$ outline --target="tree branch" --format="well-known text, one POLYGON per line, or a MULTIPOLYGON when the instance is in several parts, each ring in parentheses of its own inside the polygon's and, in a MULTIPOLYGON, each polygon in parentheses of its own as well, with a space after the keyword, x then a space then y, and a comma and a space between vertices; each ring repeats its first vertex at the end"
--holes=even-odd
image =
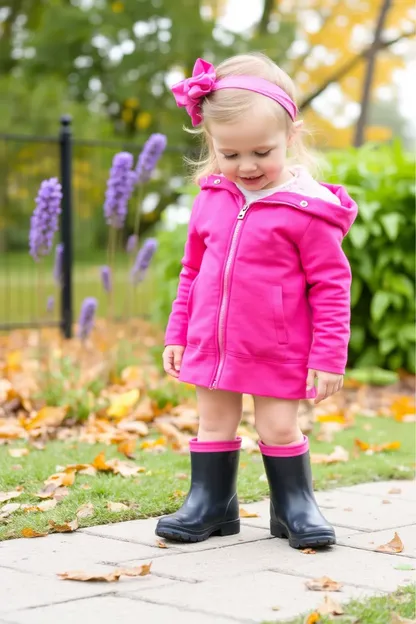
MULTIPOLYGON (((347 74, 359 63, 369 57, 371 47, 370 47, 351 59, 337 70, 328 80, 309 95, 299 106, 299 110, 303 111, 308 108, 316 97, 323 93, 330 84, 337 82, 347 74)), ((413 37, 416 31, 414 28, 413 30, 402 34, 392 40, 384 41, 380 41, 377 47, 377 51, 388 48, 403 39, 413 37)))
POLYGON ((264 4, 263 11, 260 21, 258 25, 258 30, 257 35, 266 35, 268 31, 268 27, 270 20, 271 14, 274 8, 274 4, 275 4, 274 0, 264 0, 264 4))

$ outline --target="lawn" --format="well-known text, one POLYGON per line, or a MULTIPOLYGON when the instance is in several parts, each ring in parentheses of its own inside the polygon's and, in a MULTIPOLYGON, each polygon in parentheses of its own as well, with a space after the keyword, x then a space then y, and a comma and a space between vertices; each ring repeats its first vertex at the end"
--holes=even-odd
MULTIPOLYGON (((323 616, 319 617, 314 613, 303 616, 286 623, 289 624, 376 624, 410 624, 415 621, 416 611, 416 591, 414 586, 406 586, 387 596, 370 598, 364 601, 353 601, 342 607, 344 614, 335 616, 323 616)), ((331 594, 331 598, 336 602, 336 594, 331 594)), ((271 621, 263 624, 273 624, 271 621)))
MULTIPOLYGON (((46 304, 49 296, 59 297, 58 289, 53 279, 53 259, 52 255, 46 257, 37 265, 29 254, 15 253, 4 253, 0 265, 0 324, 10 322, 22 322, 27 323, 43 319, 58 320, 57 312, 48 316, 46 312, 46 304)), ((129 278, 130 258, 125 254, 117 254, 115 267, 114 292, 114 313, 117 318, 124 318, 131 316, 147 315, 155 290, 154 282, 150 275, 138 288, 131 290, 129 278)), ((75 256, 73 279, 74 314, 78 315, 82 300, 89 295, 98 298, 98 311, 100 316, 105 316, 107 312, 107 296, 101 285, 100 267, 107 262, 105 251, 88 253, 88 258, 75 256)))
MULTIPOLYGON (((79 521, 81 527, 155 516, 173 511, 179 507, 189 486, 189 456, 168 450, 159 454, 140 449, 135 455, 134 462, 143 467, 144 471, 137 476, 129 478, 102 472, 94 476, 77 475, 74 484, 69 487, 69 495, 63 498, 53 510, 46 512, 27 512, 19 510, 0 521, 0 539, 20 537, 22 529, 29 527, 38 531, 48 531, 48 519, 60 523, 74 519, 78 508, 89 501, 94 507, 94 515, 79 521), (108 502, 121 502, 131 507, 119 513, 110 512, 107 507, 108 502)), ((379 418, 357 417, 353 427, 336 433, 331 443, 317 441, 315 435, 311 434, 311 449, 313 453, 331 453, 337 444, 351 452, 349 462, 328 465, 314 465, 313 470, 316 490, 377 480, 412 478, 414 471, 415 454, 414 443, 414 424, 398 422, 391 418, 379 418), (355 438, 374 444, 381 444, 394 441, 400 441, 400 449, 371 455, 354 451, 355 438)), ((66 465, 80 463, 91 463, 103 449, 107 459, 118 457, 125 460, 114 445, 109 445, 51 441, 46 444, 44 450, 31 449, 28 455, 14 459, 9 452, 10 446, 0 446, 0 492, 8 492, 23 487, 22 494, 9 502, 39 504, 40 500, 35 495, 43 486, 43 482, 51 475, 66 465)), ((241 456, 238 489, 241 503, 259 500, 267 495, 267 484, 261 477, 264 472, 260 454, 242 452, 241 456)), ((20 441, 12 444, 12 449, 24 446, 20 441)))

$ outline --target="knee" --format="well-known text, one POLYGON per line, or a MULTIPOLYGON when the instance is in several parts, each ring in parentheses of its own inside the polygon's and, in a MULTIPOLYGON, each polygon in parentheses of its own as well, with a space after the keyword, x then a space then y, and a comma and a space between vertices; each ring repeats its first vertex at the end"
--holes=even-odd
POLYGON ((264 421, 262 422, 256 422, 256 429, 260 439, 264 444, 271 445, 284 445, 293 443, 301 439, 302 435, 296 422, 292 423, 284 422, 279 423, 278 421, 265 423, 264 421))

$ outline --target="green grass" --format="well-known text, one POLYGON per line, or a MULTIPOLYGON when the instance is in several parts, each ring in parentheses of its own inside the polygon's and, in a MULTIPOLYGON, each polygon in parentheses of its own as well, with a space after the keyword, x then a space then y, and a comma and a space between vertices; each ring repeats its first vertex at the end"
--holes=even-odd
MULTIPOLYGON (((59 297, 58 290, 53 279, 53 255, 48 256, 42 259, 38 266, 29 254, 7 253, 0 264, 0 323, 13 322, 30 322, 36 320, 50 318, 46 316, 46 301, 49 296, 59 297), (40 281, 36 272, 39 267, 40 281)), ((117 318, 124 318, 128 316, 147 315, 149 311, 149 303, 153 300, 156 286, 150 273, 147 278, 138 288, 134 289, 134 296, 130 309, 126 293, 130 290, 129 273, 129 257, 122 252, 116 256, 114 287, 114 313, 117 318)), ((107 263, 106 252, 90 252, 87 258, 75 258, 73 273, 74 314, 78 315, 82 300, 89 295, 98 298, 98 316, 105 316, 107 309, 107 297, 101 286, 100 267, 107 263)), ((57 311, 51 318, 57 320, 57 311)))
MULTIPOLYGON (((414 620, 416 613, 416 592, 414 586, 406 586, 387 596, 370 598, 364 601, 352 601, 343 607, 345 613, 341 616, 322 616, 318 624, 393 624, 392 615, 395 614, 407 620, 414 620)), ((291 624, 304 624, 308 617, 303 616, 289 622, 291 624)), ((272 624, 272 622, 264 623, 265 624, 272 624)), ((396 620, 398 624, 400 620, 396 620)))
MULTIPOLYGON (((0 540, 19 537, 23 528, 30 527, 39 531, 47 530, 49 518, 59 523, 73 519, 79 506, 87 502, 92 502, 95 508, 95 516, 79 521, 82 527, 139 518, 144 518, 174 511, 180 506, 184 497, 180 492, 187 492, 189 479, 179 479, 176 475, 183 472, 189 473, 189 457, 168 451, 162 454, 153 454, 140 450, 136 455, 136 462, 151 473, 128 479, 106 473, 100 473, 94 477, 78 475, 69 495, 52 511, 28 513, 19 510, 5 520, 0 521, 0 540), (110 513, 106 506, 109 501, 116 502, 135 503, 136 507, 121 513, 110 513), (87 482, 92 488, 84 491, 81 486, 87 482)), ((331 444, 318 442, 311 436, 311 452, 331 452, 337 443, 351 451, 356 437, 372 443, 381 443, 399 439, 401 447, 398 451, 370 456, 362 454, 344 464, 326 465, 315 465, 313 469, 316 489, 321 489, 370 481, 379 480, 412 478, 414 470, 414 426, 410 423, 399 423, 389 419, 360 417, 352 429, 338 433, 331 444), (366 431, 363 427, 369 424, 373 427, 371 431, 366 431)), ((12 491, 18 486, 24 487, 24 494, 10 502, 41 502, 33 495, 42 487, 44 480, 57 471, 57 467, 75 463, 91 463, 100 450, 105 450, 107 458, 120 456, 115 446, 93 445, 55 441, 47 444, 43 451, 33 449, 28 456, 17 459, 11 457, 6 446, 0 447, 0 491, 12 491), (22 466, 20 470, 12 469, 16 464, 22 466)), ((241 453, 238 488, 241 503, 255 501, 267 496, 267 483, 258 479, 264 472, 260 455, 241 453)))

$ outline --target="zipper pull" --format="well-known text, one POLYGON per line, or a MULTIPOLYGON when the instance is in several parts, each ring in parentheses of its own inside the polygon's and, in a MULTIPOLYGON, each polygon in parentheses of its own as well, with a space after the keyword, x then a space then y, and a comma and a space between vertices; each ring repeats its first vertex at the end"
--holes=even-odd
POLYGON ((248 203, 246 203, 243 207, 238 215, 237 219, 240 220, 244 219, 245 216, 249 208, 250 204, 248 203))

